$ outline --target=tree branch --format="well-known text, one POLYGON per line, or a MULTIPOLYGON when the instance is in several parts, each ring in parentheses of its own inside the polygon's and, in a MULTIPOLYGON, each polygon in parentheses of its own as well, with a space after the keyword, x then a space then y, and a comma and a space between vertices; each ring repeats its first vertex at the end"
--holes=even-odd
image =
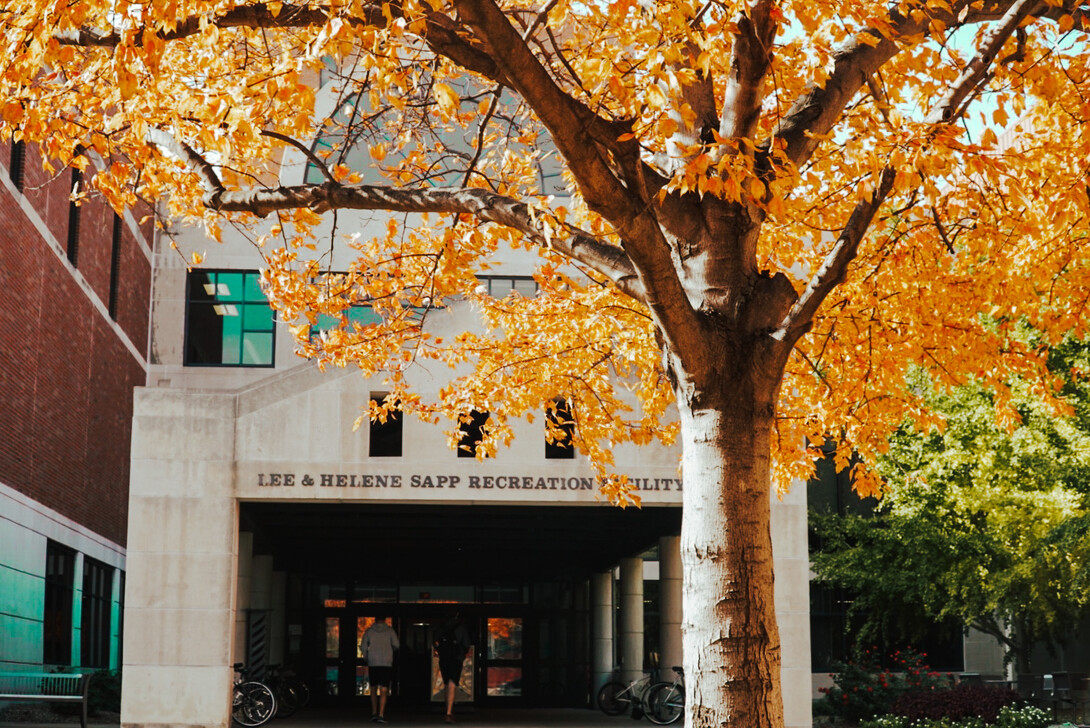
POLYGON ((627 124, 612 123, 598 116, 559 87, 494 0, 453 0, 459 15, 498 59, 502 57, 512 87, 529 105, 548 130, 557 149, 564 158, 589 208, 607 220, 619 234, 634 269, 638 271, 644 292, 642 300, 650 309, 670 349, 682 358, 695 349, 688 337, 700 337, 699 321, 674 270, 671 250, 653 210, 643 173, 655 174, 640 161, 639 148, 634 138, 621 143, 617 138, 630 129, 627 124), (617 162, 625 172, 627 187, 616 174, 610 161, 617 162))
MULTIPOLYGON (((491 56, 464 40, 464 29, 448 16, 438 12, 429 12, 426 17, 424 40, 433 51, 472 71, 483 74, 499 83, 504 83, 505 74, 491 56)), ((331 18, 329 8, 284 4, 278 13, 273 13, 266 5, 258 4, 233 8, 207 21, 207 25, 219 28, 298 28, 324 25, 331 18)), ((105 33, 85 28, 75 32, 57 33, 57 41, 66 45, 114 48, 123 42, 118 32, 105 33)), ((179 21, 173 29, 157 31, 156 35, 162 40, 179 40, 202 32, 202 16, 193 15, 179 21)), ((363 5, 358 14, 343 19, 347 22, 368 27, 384 27, 387 21, 382 4, 363 5)), ((402 9, 392 2, 387 7, 394 17, 402 16, 402 9)), ((143 33, 136 33, 133 42, 138 47, 143 45, 143 33)))
POLYGON ((938 21, 953 29, 968 25, 1005 18, 1014 7, 1021 8, 1020 17, 1056 18, 1069 13, 1080 23, 1086 25, 1088 12, 1084 0, 1066 0, 1058 7, 1036 3, 1025 4, 1014 0, 999 0, 976 6, 968 0, 958 0, 948 11, 930 7, 924 12, 913 12, 906 16, 894 9, 889 18, 890 31, 887 36, 873 28, 866 31, 838 51, 834 56, 833 70, 822 87, 814 87, 798 99, 779 124, 771 137, 784 140, 786 157, 797 166, 809 159, 822 138, 830 132, 855 94, 880 67, 900 51, 898 42, 903 38, 924 33, 931 22, 938 21))
MULTIPOLYGON (((159 30, 156 34, 161 40, 177 40, 203 32, 202 21, 217 28, 247 27, 254 28, 284 28, 323 25, 330 19, 326 8, 314 8, 284 4, 279 13, 273 14, 266 5, 249 5, 233 8, 214 18, 209 19, 195 15, 179 20, 172 30, 159 30)), ((104 33, 97 30, 84 28, 74 32, 59 33, 56 38, 61 44, 114 48, 123 42, 118 32, 104 33)), ((134 43, 139 47, 143 42, 143 33, 136 33, 134 43)), ((371 21, 384 22, 380 7, 371 21)))
POLYGON ((220 212, 245 212, 263 216, 279 210, 306 208, 319 213, 334 209, 378 210, 407 213, 439 213, 471 215, 484 222, 497 223, 521 232, 542 248, 557 251, 609 278, 622 292, 638 301, 645 302, 645 291, 630 260, 620 248, 602 242, 588 233, 560 223, 548 212, 536 209, 512 198, 481 189, 406 188, 365 185, 344 185, 327 181, 327 183, 237 191, 219 190, 205 196, 205 205, 220 212))
MULTIPOLYGON (((792 344, 808 328, 817 309, 828 295, 845 277, 849 263, 853 260, 876 212, 893 188, 896 172, 887 165, 880 173, 873 194, 858 203, 829 254, 772 337, 792 344)), ((1039 0, 1017 0, 1009 6, 997 25, 988 32, 977 52, 958 79, 927 116, 926 122, 933 126, 928 138, 933 138, 939 127, 952 121, 964 112, 964 103, 984 80, 1003 45, 1038 5, 1039 0)))
POLYGON ((159 148, 168 152, 183 161, 200 177, 207 196, 222 193, 225 189, 213 165, 206 160, 188 145, 178 139, 166 131, 156 128, 150 128, 147 133, 148 141, 159 148))
POLYGON ((261 130, 261 135, 281 141, 294 147, 303 153, 311 163, 317 167, 327 181, 336 181, 334 177, 323 160, 318 157, 312 150, 300 141, 286 135, 267 130, 261 130))
POLYGON ((737 31, 734 36, 730 73, 725 89, 720 134, 725 138, 752 138, 761 112, 764 81, 771 65, 772 55, 771 48, 777 29, 777 24, 771 15, 776 4, 767 0, 759 0, 749 12, 743 12, 736 22, 737 31))
POLYGON ((880 174, 875 189, 871 195, 857 204, 836 242, 776 331, 772 334, 772 338, 792 346, 795 342, 808 328, 818 308, 831 291, 845 279, 848 265, 855 257, 859 245, 869 228, 877 211, 893 188, 896 173, 891 167, 885 167, 880 174))
POLYGON ((613 173, 602 149, 616 146, 616 139, 625 130, 599 117, 560 88, 534 55, 501 9, 490 0, 455 0, 455 6, 459 14, 484 41, 496 57, 504 58, 513 88, 527 101, 545 125, 580 186, 589 205, 615 224, 636 214, 639 206, 613 173))

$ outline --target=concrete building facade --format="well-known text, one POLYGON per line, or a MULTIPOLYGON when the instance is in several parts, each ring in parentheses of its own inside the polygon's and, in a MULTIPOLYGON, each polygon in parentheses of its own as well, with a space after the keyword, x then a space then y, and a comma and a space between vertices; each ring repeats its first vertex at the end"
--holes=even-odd
MULTIPOLYGON (((356 645, 373 618, 387 616, 403 640, 394 685, 394 704, 417 710, 439 699, 430 644, 437 629, 456 611, 466 620, 475 645, 459 699, 477 705, 587 706, 615 668, 628 680, 653 667, 680 664, 680 486, 676 450, 630 447, 614 452, 620 469, 639 485, 643 508, 618 509, 600 500, 590 466, 576 457, 551 457, 540 421, 518 425, 514 446, 482 461, 449 449, 445 428, 407 419, 392 432, 352 425, 369 400, 383 396, 382 384, 349 370, 320 371, 314 363, 297 358, 283 324, 247 313, 260 260, 246 234, 226 231, 224 244, 210 248, 208 268, 189 270, 173 250, 156 251, 149 383, 135 395, 129 520, 123 725, 227 725, 234 662, 256 668, 289 662, 324 702, 364 709, 368 675, 356 645), (204 309, 217 307, 223 320, 209 324, 204 309)), ((781 501, 773 496, 777 598, 784 649, 785 702, 790 726, 810 724, 810 687, 805 487, 781 501)), ((507 291, 532 287, 532 262, 512 253, 485 283, 507 291)), ((438 334, 463 330, 475 320, 468 304, 454 301, 428 319, 438 334)), ((433 394, 451 374, 421 366, 409 374, 417 390, 433 394)), ((376 220, 340 214, 339 227, 366 231, 376 220)), ((177 230, 182 249, 209 247, 193 231, 177 230)))

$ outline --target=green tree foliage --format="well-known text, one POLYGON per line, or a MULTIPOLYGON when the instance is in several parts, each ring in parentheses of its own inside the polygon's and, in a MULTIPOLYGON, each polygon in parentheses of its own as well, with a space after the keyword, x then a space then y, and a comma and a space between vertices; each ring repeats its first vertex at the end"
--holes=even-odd
POLYGON ((1028 671, 1030 651, 1038 643, 1053 645, 1063 641, 1090 609, 1090 387, 1081 375, 1090 368, 1090 345, 1070 339, 1050 353, 1050 370, 1061 380, 1065 412, 1057 413, 1029 387, 1014 381, 1010 401, 999 402, 994 392, 971 382, 945 393, 932 388, 924 375, 916 374, 916 383, 930 407, 946 424, 923 433, 905 425, 890 438, 888 450, 877 465, 887 484, 887 492, 873 516, 818 514, 814 522, 823 543, 813 562, 820 581, 845 588, 856 596, 850 611, 863 639, 916 639, 935 621, 953 620, 996 637, 1021 670, 1028 671), (1005 422, 995 414, 1003 408, 1016 414, 1005 422))

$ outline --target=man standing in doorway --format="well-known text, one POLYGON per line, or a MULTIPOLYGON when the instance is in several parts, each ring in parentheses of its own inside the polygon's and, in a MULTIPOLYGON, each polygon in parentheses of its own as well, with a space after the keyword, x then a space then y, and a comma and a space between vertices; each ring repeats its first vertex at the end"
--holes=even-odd
POLYGON ((387 723, 384 714, 392 678, 394 654, 400 645, 397 634, 386 622, 386 616, 378 616, 362 637, 359 647, 368 665, 372 711, 371 722, 387 723))

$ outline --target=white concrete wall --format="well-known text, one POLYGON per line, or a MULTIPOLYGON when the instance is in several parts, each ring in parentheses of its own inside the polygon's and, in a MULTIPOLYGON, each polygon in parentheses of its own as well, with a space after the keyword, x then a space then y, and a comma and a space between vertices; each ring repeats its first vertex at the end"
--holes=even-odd
POLYGON ((806 487, 804 483, 795 483, 791 490, 781 498, 772 493, 772 535, 775 573, 775 602, 781 642, 782 667, 781 671, 785 711, 785 724, 790 727, 804 728, 812 724, 812 684, 810 652, 809 585, 809 566, 806 487))
MULTIPOLYGON (((592 476, 584 460, 545 460, 541 420, 515 423, 515 444, 483 462, 459 457, 447 445, 445 431, 454 425, 436 426, 408 418, 404 423, 404 442, 412 444, 412 457, 369 459, 366 426, 353 432, 352 425, 373 392, 385 389, 350 370, 323 371, 294 357, 287 329, 278 324, 275 369, 182 367, 186 271, 182 259, 172 250, 157 258, 149 388, 138 393, 134 429, 130 546, 131 559, 126 684, 139 697, 125 698, 124 724, 225 725, 231 660, 242 659, 240 630, 248 597, 246 571, 250 560, 236 565, 238 500, 565 504, 609 506, 598 501, 596 490, 471 488, 472 479, 520 477, 576 479, 592 476), (133 644, 131 636, 144 629, 170 634, 190 629, 185 620, 197 620, 199 610, 205 645, 175 645, 167 635, 147 644, 133 644), (365 488, 335 483, 364 475, 401 476, 400 488, 365 488), (177 677, 183 686, 177 700, 146 689, 150 685, 177 677), (450 478, 442 488, 412 487, 413 476, 450 478), (173 609, 169 596, 196 584, 201 597, 185 594, 184 608, 173 609), (192 573, 187 556, 190 550, 210 572, 192 573), (195 702, 187 710, 183 701, 192 689, 195 702), (218 694, 203 690, 211 681, 220 685, 218 694)), ((773 495, 773 529, 788 726, 810 725, 810 682, 805 488, 798 487, 780 503, 773 495)), ((621 471, 631 478, 647 478, 649 490, 640 493, 645 507, 680 504, 676 449, 624 446, 614 452, 621 471)), ((210 244, 193 231, 184 231, 178 240, 183 250, 208 252, 207 265, 213 268, 257 269, 261 259, 244 236, 227 228, 223 245, 210 244)), ((472 309, 457 304, 433 313, 428 321, 441 332, 460 330, 472 325, 472 309)), ((452 377, 449 368, 411 369, 409 378, 416 390, 432 394, 452 377)), ((494 275, 530 275, 535 261, 520 251, 503 251, 494 275)), ((376 222, 374 216, 340 214, 340 230, 366 229, 376 222)), ((335 259, 347 261, 352 253, 336 244, 335 259)))
POLYGON ((135 395, 129 521, 129 567, 124 654, 122 724, 126 726, 228 726, 231 698, 238 515, 233 490, 235 399, 229 396, 162 389, 140 389, 135 395))

